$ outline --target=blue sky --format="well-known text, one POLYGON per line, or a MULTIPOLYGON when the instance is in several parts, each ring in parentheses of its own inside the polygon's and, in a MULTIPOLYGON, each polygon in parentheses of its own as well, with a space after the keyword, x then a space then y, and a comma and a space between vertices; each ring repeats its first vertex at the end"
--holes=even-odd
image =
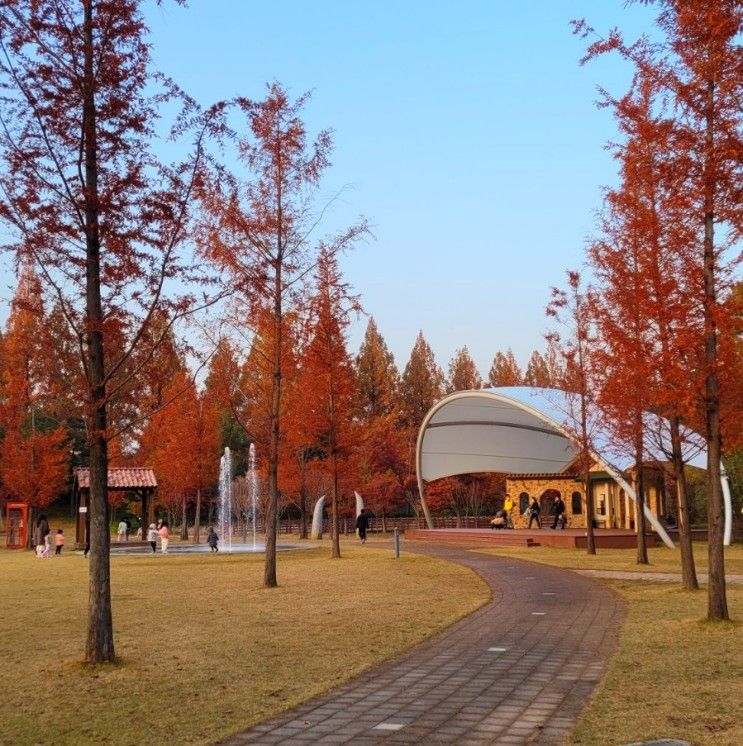
MULTIPOLYGON (((156 65, 202 103, 239 95, 262 99, 267 81, 280 81, 293 95, 314 91, 304 116, 311 132, 327 127, 334 129, 333 165, 321 185, 324 198, 345 187, 326 224, 329 232, 365 214, 376 237, 342 260, 343 271, 376 321, 401 370, 421 329, 445 372, 457 348, 467 345, 484 378, 496 352, 511 347, 523 367, 534 348, 544 349, 545 311, 550 285, 562 285, 565 269, 580 267, 585 237, 592 231, 603 185, 614 182, 615 166, 603 145, 616 134, 610 112, 595 109, 597 82, 619 93, 626 89, 629 73, 617 58, 579 67, 585 43, 572 35, 569 19, 584 17, 600 31, 619 25, 630 37, 652 28, 653 9, 619 0, 534 0, 525 3, 502 0, 405 0, 191 0, 185 9, 172 2, 145 6, 156 65)), ((367 322, 363 317, 353 326, 349 347, 356 352, 367 322)))

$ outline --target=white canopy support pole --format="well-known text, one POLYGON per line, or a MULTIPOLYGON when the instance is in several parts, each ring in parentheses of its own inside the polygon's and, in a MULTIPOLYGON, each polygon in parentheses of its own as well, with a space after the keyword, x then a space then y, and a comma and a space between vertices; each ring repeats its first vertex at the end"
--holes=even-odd
MULTIPOLYGON (((665 530, 656 517, 644 502, 643 506, 644 510, 644 515, 665 544, 671 549, 675 549, 675 546, 665 530)), ((600 462, 606 470, 632 500, 637 504, 637 496, 634 490, 624 479, 618 471, 602 460, 600 462)))
MULTIPOLYGON (((441 401, 431 408, 424 418, 419 431, 416 444, 416 473, 417 481, 421 503, 426 523, 428 529, 433 530, 434 526, 427 502, 424 482, 422 476, 422 444, 426 429, 433 416, 441 406, 441 401)), ((452 398, 457 398, 455 394, 452 398)))
POLYGON ((433 522, 427 502, 424 485, 420 475, 420 471, 418 471, 418 479, 417 477, 419 494, 426 524, 428 529, 433 529, 434 527, 433 522))
POLYGON ((724 466, 721 462, 721 483, 724 506, 724 533, 723 542, 725 546, 729 546, 731 542, 732 530, 732 501, 728 477, 724 466))

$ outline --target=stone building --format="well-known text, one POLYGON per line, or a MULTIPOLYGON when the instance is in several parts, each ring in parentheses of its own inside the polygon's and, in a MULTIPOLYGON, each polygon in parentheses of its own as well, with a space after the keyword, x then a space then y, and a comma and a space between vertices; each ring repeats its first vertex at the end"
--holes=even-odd
MULTIPOLYGON (((542 526, 552 521, 552 507, 557 497, 561 497, 566 507, 568 526, 574 528, 586 528, 586 499, 584 486, 572 464, 564 472, 557 474, 509 474, 506 479, 506 493, 512 497, 516 506, 512 515, 515 528, 527 528, 529 517, 524 515, 527 507, 535 497, 540 504, 542 526)), ((594 464, 590 472, 590 481, 593 498, 596 528, 609 528, 634 529, 636 524, 636 512, 635 503, 608 473, 602 470, 599 465, 594 464)), ((667 514, 663 472, 661 467, 646 465, 644 469, 646 504, 656 517, 662 518, 667 514)), ((631 485, 634 481, 634 470, 630 470, 626 479, 631 485)))

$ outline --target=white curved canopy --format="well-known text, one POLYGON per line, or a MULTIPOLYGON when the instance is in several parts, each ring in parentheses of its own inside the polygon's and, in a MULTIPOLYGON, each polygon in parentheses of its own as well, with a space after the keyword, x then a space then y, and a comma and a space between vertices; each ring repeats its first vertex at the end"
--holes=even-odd
MULTIPOLYGON (((559 390, 528 387, 505 387, 453 393, 435 404, 425 417, 419 432, 416 454, 416 465, 422 501, 428 524, 432 527, 422 483, 447 476, 480 472, 497 472, 517 474, 562 472, 576 457, 580 449, 575 435, 580 403, 579 397, 559 390)), ((622 480, 621 473, 634 464, 633 449, 616 443, 604 415, 595 408, 590 411, 588 425, 594 456, 633 498, 635 492, 622 480)), ((670 452, 670 433, 667 421, 647 412, 645 416, 645 460, 668 461, 670 452)), ((706 469, 706 451, 703 438, 688 430, 683 433, 683 455, 686 463, 706 469)), ((723 478, 725 501, 725 542, 729 544, 732 522, 732 512, 727 480, 723 478)), ((653 514, 647 516, 662 537, 665 533, 653 514)))

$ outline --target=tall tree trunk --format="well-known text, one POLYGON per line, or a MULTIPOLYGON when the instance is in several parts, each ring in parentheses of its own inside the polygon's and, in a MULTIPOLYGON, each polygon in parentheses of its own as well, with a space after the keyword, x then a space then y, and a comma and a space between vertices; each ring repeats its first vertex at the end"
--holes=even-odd
MULTIPOLYGON (((645 504, 645 480, 643 464, 644 445, 643 441, 642 428, 640 429, 635 441, 635 457, 636 469, 635 484, 637 519, 636 527, 637 535, 637 564, 649 564, 647 551, 646 530, 646 526, 644 510, 645 504)), ((641 415, 638 423, 640 428, 643 426, 641 415)))
POLYGON ((200 544, 200 524, 201 502, 201 488, 197 488, 196 499, 195 516, 193 538, 193 544, 200 544))
POLYGON ((337 453, 332 453, 331 457, 332 465, 332 509, 331 513, 332 521, 331 531, 332 543, 332 550, 331 554, 332 558, 341 558, 339 533, 338 508, 338 480, 337 457, 337 453))
POLYGON ((99 233, 97 149, 93 33, 93 0, 84 0, 84 122, 83 127, 84 149, 86 252, 86 348, 89 397, 90 439, 90 547, 88 620, 85 659, 91 663, 113 661, 115 657, 110 586, 110 556, 109 512, 107 490, 107 427, 104 352, 102 325, 103 319, 100 283, 100 237, 99 233))
MULTIPOLYGON (((278 481, 278 470, 280 427, 280 412, 282 368, 282 310, 281 239, 280 234, 277 238, 277 254, 273 293, 274 340, 273 359, 272 396, 271 403, 268 478, 268 497, 265 521, 266 546, 265 550, 264 587, 277 587, 276 549, 277 537, 278 481)), ((278 223, 281 227, 281 208, 279 207, 278 223)))
POLYGON ((686 590, 695 590, 699 588, 693 553, 689 515, 688 498, 681 443, 679 416, 674 416, 670 421, 672 452, 672 463, 676 493, 677 520, 681 558, 682 578, 682 587, 686 590))
POLYGON ((302 483, 299 490, 300 504, 300 513, 299 536, 300 539, 308 539, 307 514, 307 489, 304 483, 304 473, 302 476, 302 483))
POLYGON ((705 408, 707 451, 707 508, 708 530, 708 620, 729 620, 726 594, 723 540, 723 503, 721 485, 721 467, 722 441, 720 421, 720 395, 717 368, 718 363, 716 307, 716 280, 714 246, 714 204, 716 177, 713 159, 714 147, 714 105, 715 83, 710 79, 707 92, 706 131, 704 222, 704 340, 706 371, 704 404, 705 408))
POLYGON ((187 500, 184 492, 182 503, 182 515, 180 537, 182 541, 188 541, 187 504, 187 500))

